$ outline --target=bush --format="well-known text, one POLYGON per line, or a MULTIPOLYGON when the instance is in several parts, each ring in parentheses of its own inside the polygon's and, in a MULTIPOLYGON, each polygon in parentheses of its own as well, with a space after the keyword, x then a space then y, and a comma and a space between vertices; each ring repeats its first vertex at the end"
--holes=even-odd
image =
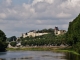
POLYGON ((10 45, 14 47, 16 46, 16 42, 11 42, 10 45))

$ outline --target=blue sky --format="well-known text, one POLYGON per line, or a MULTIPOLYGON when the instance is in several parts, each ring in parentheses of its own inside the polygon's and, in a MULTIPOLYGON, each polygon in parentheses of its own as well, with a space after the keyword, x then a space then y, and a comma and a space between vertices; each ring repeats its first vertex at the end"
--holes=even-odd
POLYGON ((58 26, 60 30, 61 29, 67 30, 68 29, 68 25, 70 21, 72 21, 80 12, 80 0, 0 0, 0 29, 4 31, 7 37, 10 37, 16 35, 14 36, 20 37, 22 33, 28 32, 30 30, 36 30, 40 29, 40 30, 45 28, 49 29, 47 28, 55 28, 53 27, 58 26))

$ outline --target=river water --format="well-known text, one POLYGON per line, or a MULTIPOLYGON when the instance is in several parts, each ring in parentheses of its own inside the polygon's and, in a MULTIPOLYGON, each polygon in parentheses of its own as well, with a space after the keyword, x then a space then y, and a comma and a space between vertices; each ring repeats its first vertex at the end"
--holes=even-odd
POLYGON ((58 52, 44 51, 9 51, 5 52, 0 52, 0 60, 80 60, 79 56, 74 55, 70 53, 66 53, 58 52))

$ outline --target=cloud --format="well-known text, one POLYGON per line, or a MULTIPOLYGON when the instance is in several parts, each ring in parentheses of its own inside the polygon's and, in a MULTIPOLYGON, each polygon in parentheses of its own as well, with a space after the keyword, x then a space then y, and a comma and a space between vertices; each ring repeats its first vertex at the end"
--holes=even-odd
POLYGON ((79 5, 80 1, 80 0, 69 0, 71 1, 68 0, 69 4, 71 3, 72 7, 80 6, 80 3, 79 5))
POLYGON ((58 7, 64 11, 64 12, 72 15, 72 18, 76 17, 80 12, 80 0, 66 0, 65 2, 61 2, 63 3, 58 6, 58 7))
POLYGON ((5 13, 0 13, 0 19, 3 19, 7 17, 5 13))
POLYGON ((12 2, 12 0, 3 0, 2 4, 4 5, 5 3, 5 6, 10 6, 12 2))
POLYGON ((61 12, 61 13, 56 16, 59 18, 67 18, 71 17, 71 14, 61 12))
POLYGON ((45 0, 33 0, 32 6, 33 5, 39 2, 43 2, 45 0))
POLYGON ((6 0, 6 3, 9 5, 11 5, 12 0, 6 0))
POLYGON ((66 1, 60 5, 63 7, 72 8, 80 7, 80 0, 69 0, 67 1, 66 1))
POLYGON ((54 1, 55 0, 45 0, 46 2, 52 4, 54 1))
POLYGON ((33 0, 32 6, 33 5, 34 5, 40 2, 45 2, 51 4, 55 1, 53 0, 33 0))
MULTIPOLYGON (((69 22, 73 20, 80 12, 80 1, 78 0, 30 0, 33 2, 27 3, 24 1, 25 2, 21 4, 20 5, 18 1, 17 5, 14 5, 14 0, 2 0, 2 3, 0 5, 0 28, 5 32, 8 37, 13 35, 20 36, 20 34, 27 32, 30 30, 34 30, 32 29, 36 30, 46 28, 55 28, 53 27, 57 26, 61 29, 63 29, 67 30, 69 22)), ((16 1, 17 3, 17 0, 16 1)))

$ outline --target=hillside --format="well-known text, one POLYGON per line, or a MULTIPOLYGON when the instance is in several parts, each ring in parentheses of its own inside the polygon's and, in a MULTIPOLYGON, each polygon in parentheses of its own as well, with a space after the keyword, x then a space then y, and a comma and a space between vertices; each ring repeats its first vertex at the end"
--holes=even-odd
POLYGON ((68 45, 70 45, 74 47, 72 48, 78 52, 80 51, 80 47, 79 49, 80 43, 80 13, 73 21, 69 23, 69 26, 67 34, 66 38, 67 36, 67 41, 68 45))

